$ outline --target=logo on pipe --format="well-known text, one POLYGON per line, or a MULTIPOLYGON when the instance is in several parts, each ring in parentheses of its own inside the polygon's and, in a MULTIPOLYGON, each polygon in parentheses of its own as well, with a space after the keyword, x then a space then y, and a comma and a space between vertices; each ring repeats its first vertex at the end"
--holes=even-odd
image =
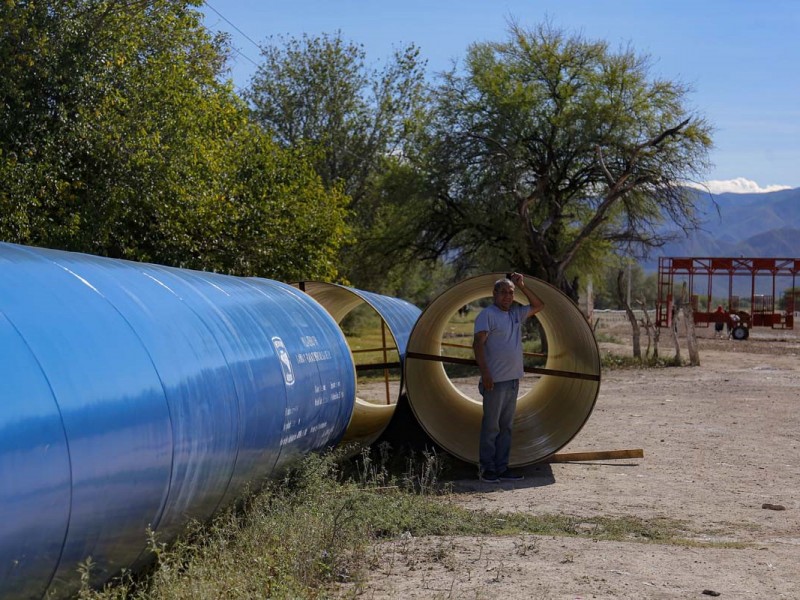
POLYGON ((276 336, 272 338, 272 342, 280 361, 281 368, 286 385, 293 385, 295 381, 295 378, 290 358, 284 343, 280 337, 276 336))

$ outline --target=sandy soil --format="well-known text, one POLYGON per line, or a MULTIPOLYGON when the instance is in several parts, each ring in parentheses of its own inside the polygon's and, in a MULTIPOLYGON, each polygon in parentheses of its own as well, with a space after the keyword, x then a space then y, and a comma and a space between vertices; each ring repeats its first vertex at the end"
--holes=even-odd
MULTIPOLYGON (((589 517, 622 516, 679 521, 688 538, 701 542, 738 542, 734 546, 594 541, 589 524, 578 524, 579 537, 539 537, 535 536, 408 538, 375 546, 376 567, 359 597, 381 599, 395 598, 556 599, 617 598, 720 598, 724 599, 800 598, 800 338, 797 332, 756 331, 744 342, 712 339, 713 332, 700 330, 700 367, 604 371, 597 405, 585 427, 562 452, 643 448, 644 459, 543 465, 525 468, 526 480, 516 483, 484 484, 469 478, 452 480, 456 501, 469 508, 589 517), (764 509, 764 505, 778 505, 786 510, 764 509)), ((601 343, 601 351, 630 354, 627 344, 601 343)), ((662 356, 669 344, 662 339, 662 356)))

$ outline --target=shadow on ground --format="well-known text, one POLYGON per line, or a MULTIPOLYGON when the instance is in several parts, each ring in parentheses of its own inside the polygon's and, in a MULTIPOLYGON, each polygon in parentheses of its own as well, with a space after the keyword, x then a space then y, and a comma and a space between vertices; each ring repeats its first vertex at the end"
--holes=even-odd
POLYGON ((454 492, 489 492, 542 487, 554 484, 555 480, 550 464, 538 464, 513 469, 524 476, 524 480, 516 481, 501 481, 497 483, 489 483, 483 482, 478 479, 477 467, 473 465, 459 461, 459 464, 445 470, 442 476, 442 481, 451 485, 454 492))

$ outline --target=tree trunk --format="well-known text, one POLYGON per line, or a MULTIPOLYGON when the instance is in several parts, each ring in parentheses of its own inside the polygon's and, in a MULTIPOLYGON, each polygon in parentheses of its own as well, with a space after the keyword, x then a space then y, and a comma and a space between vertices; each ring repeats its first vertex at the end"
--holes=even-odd
POLYGON ((645 301, 640 299, 638 302, 643 313, 643 320, 648 339, 648 346, 645 355, 646 359, 650 356, 651 340, 653 351, 652 356, 653 360, 658 358, 658 341, 660 333, 660 329, 654 325, 650 318, 645 301))
POLYGON ((626 294, 623 293, 622 289, 622 285, 624 277, 624 271, 620 270, 618 273, 617 281, 618 295, 620 304, 624 307, 627 316, 632 328, 633 356, 641 361, 640 328, 637 319, 627 300, 626 294))
POLYGON ((625 310, 632 328, 633 354, 634 358, 641 359, 641 334, 639 325, 637 320, 635 314, 626 301, 624 305, 625 310))
POLYGON ((579 300, 579 280, 576 275, 571 282, 566 279, 566 277, 563 278, 560 286, 561 290, 577 304, 579 300))
MULTIPOLYGON (((549 283, 555 286, 571 299, 577 304, 579 300, 579 278, 576 276, 570 281, 560 267, 560 263, 553 262, 547 265, 542 265, 541 271, 547 275, 542 278, 549 283)), ((531 261, 532 266, 537 263, 531 261)), ((532 271, 534 274, 536 271, 532 271)))
POLYGON ((679 309, 674 312, 672 322, 672 327, 671 327, 675 350, 675 359, 676 363, 681 364, 682 360, 680 347, 678 333, 678 321, 682 318, 683 314, 682 310, 679 309))
POLYGON ((690 301, 686 305, 685 313, 687 334, 687 344, 691 366, 700 366, 700 361, 696 333, 693 316, 693 310, 690 301))
POLYGON ((653 326, 653 354, 652 356, 655 361, 659 358, 658 345, 661 331, 659 327, 653 326))
POLYGON ((658 341, 661 336, 661 327, 656 327, 653 323, 653 360, 658 360, 658 341))

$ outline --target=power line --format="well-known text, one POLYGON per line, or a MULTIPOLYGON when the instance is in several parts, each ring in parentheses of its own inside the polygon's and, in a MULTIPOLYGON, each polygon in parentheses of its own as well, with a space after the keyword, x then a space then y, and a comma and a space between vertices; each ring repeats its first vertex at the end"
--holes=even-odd
POLYGON ((259 67, 259 64, 252 59, 248 56, 243 53, 237 48, 235 46, 231 46, 232 49, 238 54, 242 57, 244 58, 254 65, 254 66, 259 67))
MULTIPOLYGON (((252 43, 255 47, 261 50, 260 46, 251 38, 216 9, 210 5, 208 1, 204 0, 204 4, 238 32, 246 39, 252 43)), ((234 46, 231 46, 235 52, 257 67, 259 67, 259 64, 234 46)))

